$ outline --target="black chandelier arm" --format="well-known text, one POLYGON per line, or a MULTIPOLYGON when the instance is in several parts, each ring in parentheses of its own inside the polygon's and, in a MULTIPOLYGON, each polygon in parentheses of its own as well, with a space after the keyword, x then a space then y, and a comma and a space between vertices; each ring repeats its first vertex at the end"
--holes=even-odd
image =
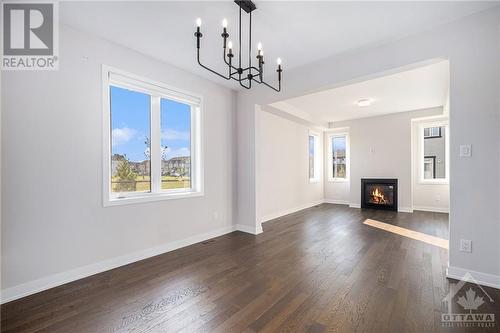
POLYGON ((249 47, 248 54, 248 66, 250 76, 252 73, 252 12, 250 12, 249 15, 249 40, 248 49, 249 47))
POLYGON ((241 86, 249 90, 250 88, 251 90, 252 83, 252 79, 248 77, 243 79, 241 79, 241 75, 240 74, 240 79, 238 80, 240 85, 241 86), (243 84, 242 82, 248 80, 249 82, 248 86, 243 84))
POLYGON ((227 77, 206 66, 201 63, 200 56, 200 51, 201 50, 197 49, 197 61, 200 66, 213 73, 227 80, 230 80, 231 78, 231 76, 227 77))
POLYGON ((238 69, 238 68, 231 64, 227 61, 226 49, 224 47, 223 54, 223 59, 226 65, 231 67, 229 68, 232 69, 233 69, 237 71, 238 69))
POLYGON ((280 92, 281 90, 281 81, 279 81, 278 86, 278 88, 276 88, 267 83, 263 81, 262 82, 263 84, 272 89, 276 91, 276 92, 280 92))
POLYGON ((254 78, 254 81, 260 84, 263 84, 268 87, 276 91, 276 92, 280 92, 281 90, 281 80, 278 81, 278 88, 276 88, 266 82, 263 79, 259 80, 255 80, 254 78))

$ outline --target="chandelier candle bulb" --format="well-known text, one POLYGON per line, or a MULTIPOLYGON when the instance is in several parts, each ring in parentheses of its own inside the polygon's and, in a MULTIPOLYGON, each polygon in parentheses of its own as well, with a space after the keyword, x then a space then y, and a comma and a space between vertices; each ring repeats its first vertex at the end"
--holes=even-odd
POLYGON ((227 32, 227 20, 225 19, 223 19, 222 23, 223 29, 223 33, 221 35, 223 38, 223 48, 226 49, 226 45, 227 39, 229 36, 229 34, 227 32))
POLYGON ((280 66, 282 62, 281 58, 277 58, 277 65, 280 66))
POLYGON ((196 32, 194 34, 197 40, 197 48, 199 51, 200 47, 200 38, 202 37, 202 33, 200 32, 201 22, 201 18, 197 18, 196 21, 197 29, 196 27, 196 32))

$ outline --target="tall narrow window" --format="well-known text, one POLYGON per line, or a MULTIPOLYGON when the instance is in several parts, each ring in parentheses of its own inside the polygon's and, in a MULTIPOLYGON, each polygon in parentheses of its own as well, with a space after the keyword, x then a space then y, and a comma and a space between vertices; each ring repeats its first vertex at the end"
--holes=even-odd
POLYGON ((201 98, 165 87, 161 84, 118 71, 104 70, 103 77, 106 89, 104 95, 106 116, 104 123, 105 152, 104 177, 104 205, 110 205, 193 196, 203 194, 201 150, 201 98))
POLYGON ((347 136, 343 134, 344 135, 334 135, 330 137, 331 159, 331 176, 332 180, 347 180, 347 136))
POLYGON ((162 183, 161 187, 163 190, 176 189, 187 189, 191 188, 191 106, 177 101, 161 98, 161 135, 162 163, 161 167, 162 179, 162 183))
POLYGON ((148 142, 150 137, 150 96, 146 94, 139 92, 114 86, 110 86, 111 130, 111 143, 112 147, 111 168, 111 190, 113 193, 132 192, 151 192, 151 177, 150 158, 148 142))
POLYGON ((319 143, 319 135, 314 133, 310 133, 308 137, 308 156, 309 178, 309 182, 317 182, 320 180, 319 163, 320 165, 319 156, 320 152, 319 143))
POLYGON ((448 130, 447 123, 441 123, 421 127, 422 144, 421 155, 421 179, 425 182, 440 182, 444 181, 448 178, 447 173, 448 166, 447 165, 448 161, 447 160, 448 151, 447 144, 448 137, 447 128, 448 130))

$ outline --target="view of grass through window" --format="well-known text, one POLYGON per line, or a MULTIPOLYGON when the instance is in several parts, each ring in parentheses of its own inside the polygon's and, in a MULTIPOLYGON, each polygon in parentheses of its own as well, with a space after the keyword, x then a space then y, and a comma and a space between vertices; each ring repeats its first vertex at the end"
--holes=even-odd
POLYGON ((191 188, 191 155, 190 151, 191 143, 191 109, 190 105, 167 99, 162 98, 160 103, 162 160, 161 169, 162 178, 161 189, 191 188))
MULTIPOLYGON (((111 161, 111 189, 113 193, 136 192, 151 192, 151 101, 152 97, 147 94, 110 85, 111 129, 112 156, 111 161)), ((161 168, 161 190, 191 189, 191 105, 164 98, 160 98, 160 119, 161 135, 160 139, 161 153, 161 166, 155 165, 156 169, 161 168)))
POLYGON ((150 128, 150 106, 151 100, 149 95, 142 93, 113 86, 110 87, 112 153, 111 162, 111 188, 112 192, 151 192, 150 171, 151 173, 149 148, 150 128))

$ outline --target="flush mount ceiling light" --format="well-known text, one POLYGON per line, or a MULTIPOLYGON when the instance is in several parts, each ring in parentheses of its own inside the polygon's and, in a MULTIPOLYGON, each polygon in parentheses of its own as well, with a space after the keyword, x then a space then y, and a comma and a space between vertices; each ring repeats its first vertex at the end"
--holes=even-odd
POLYGON ((264 57, 261 43, 259 42, 257 46, 257 67, 252 65, 252 13, 256 8, 255 4, 251 1, 242 1, 236 0, 234 1, 239 7, 239 52, 237 61, 233 61, 233 45, 231 41, 228 41, 229 35, 227 28, 228 22, 224 18, 222 22, 223 31, 221 35, 223 39, 223 59, 228 68, 227 75, 221 74, 214 70, 202 64, 200 58, 200 47, 202 35, 201 30, 201 20, 199 17, 196 21, 197 28, 194 34, 197 41, 197 61, 200 66, 217 75, 227 80, 237 80, 241 86, 247 89, 251 89, 253 82, 264 85, 278 92, 281 91, 281 75, 282 71, 280 58, 277 59, 278 89, 265 82, 263 78, 264 72, 264 57), (248 66, 243 69, 242 64, 241 27, 242 9, 249 15, 249 25, 248 66), (237 62, 237 66, 232 64, 237 62))
POLYGON ((360 107, 364 107, 368 106, 372 103, 371 99, 361 99, 357 101, 357 105, 360 107))

